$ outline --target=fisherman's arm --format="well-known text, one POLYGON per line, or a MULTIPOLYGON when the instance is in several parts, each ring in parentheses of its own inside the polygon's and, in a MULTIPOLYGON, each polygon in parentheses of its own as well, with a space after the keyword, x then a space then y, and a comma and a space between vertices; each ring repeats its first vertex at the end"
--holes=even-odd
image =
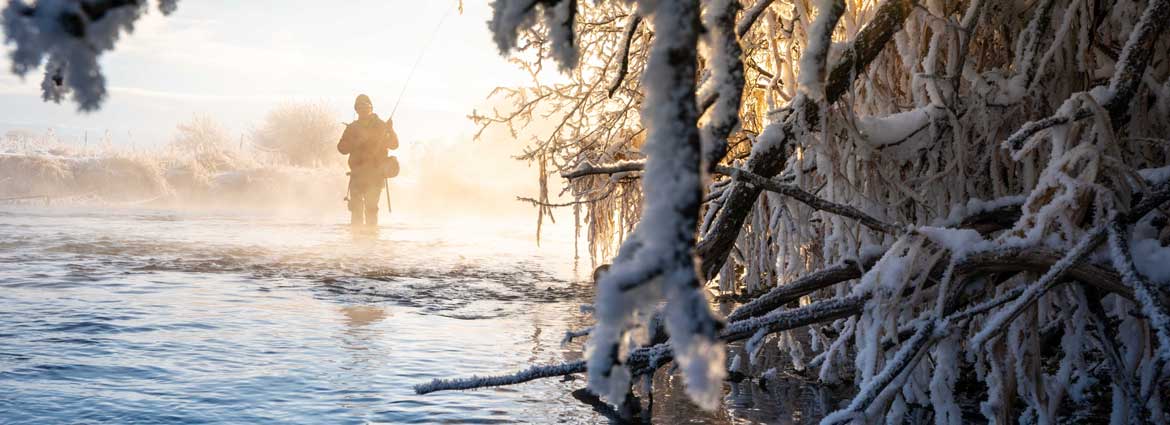
POLYGON ((399 148, 399 142, 398 137, 393 127, 393 122, 391 117, 386 120, 386 145, 387 149, 393 150, 399 148))
POLYGON ((355 135, 351 127, 348 123, 337 145, 337 149, 341 154, 346 155, 350 154, 353 150, 354 146, 353 147, 355 135))

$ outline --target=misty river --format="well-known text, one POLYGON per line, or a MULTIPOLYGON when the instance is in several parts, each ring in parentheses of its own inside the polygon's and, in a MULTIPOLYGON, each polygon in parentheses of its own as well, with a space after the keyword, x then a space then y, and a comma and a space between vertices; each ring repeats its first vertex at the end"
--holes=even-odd
MULTIPOLYGON (((438 377, 511 372, 531 365, 581 359, 582 341, 561 345, 565 331, 584 328, 593 320, 579 308, 593 299, 588 259, 575 264, 571 239, 546 236, 540 248, 533 241, 531 224, 420 222, 393 218, 374 234, 353 234, 341 219, 283 218, 250 214, 138 209, 93 209, 16 206, 0 208, 0 423, 112 422, 117 423, 596 423, 611 420, 607 409, 579 402, 570 393, 585 386, 583 380, 546 379, 506 388, 415 395, 410 386, 438 377)), ((723 410, 706 415, 686 401, 678 380, 659 372, 654 401, 654 423, 800 422, 801 412, 822 416, 824 395, 806 386, 766 393, 747 385, 730 389, 723 410), (766 401, 767 411, 753 407, 766 401)))

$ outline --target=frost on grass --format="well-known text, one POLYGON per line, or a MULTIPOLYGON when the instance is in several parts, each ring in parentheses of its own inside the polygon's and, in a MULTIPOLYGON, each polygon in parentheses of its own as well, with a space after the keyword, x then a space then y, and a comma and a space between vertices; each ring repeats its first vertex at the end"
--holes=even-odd
MULTIPOLYGON (((135 22, 146 12, 147 1, 106 1, 40 0, 33 2, 22 0, 11 0, 0 12, 6 43, 15 46, 10 52, 12 72, 23 77, 43 67, 42 96, 46 101, 60 102, 68 94, 83 112, 97 110, 107 95, 106 81, 98 60, 103 53, 113 50, 118 40, 133 31, 135 22)), ((158 7, 165 15, 176 10, 178 0, 159 0, 158 7)))

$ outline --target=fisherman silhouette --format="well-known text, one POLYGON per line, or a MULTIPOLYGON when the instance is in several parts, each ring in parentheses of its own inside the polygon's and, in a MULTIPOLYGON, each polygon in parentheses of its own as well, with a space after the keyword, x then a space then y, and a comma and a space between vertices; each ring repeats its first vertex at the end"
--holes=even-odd
POLYGON ((354 108, 358 115, 358 119, 347 125, 337 146, 339 153, 349 156, 348 208, 351 213, 351 226, 359 226, 376 227, 378 223, 378 204, 381 191, 385 188, 386 179, 396 173, 396 162, 388 156, 388 150, 398 149, 398 138, 393 128, 392 119, 382 120, 374 113, 371 99, 364 93, 355 98, 354 108))

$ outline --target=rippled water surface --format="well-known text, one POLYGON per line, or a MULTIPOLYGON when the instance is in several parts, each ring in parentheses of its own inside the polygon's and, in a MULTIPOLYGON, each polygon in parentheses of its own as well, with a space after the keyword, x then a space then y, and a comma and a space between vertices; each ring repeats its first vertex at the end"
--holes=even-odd
MULTIPOLYGON (((384 224, 378 233, 357 235, 330 220, 282 219, 262 216, 145 210, 58 210, 12 207, 0 209, 0 423, 421 423, 450 422, 591 423, 608 421, 606 416, 569 395, 584 384, 579 380, 545 380, 508 388, 414 395, 409 386, 435 377, 511 371, 532 364, 580 359, 580 344, 561 347, 563 332, 588 325, 578 306, 591 301, 592 289, 575 270, 569 241, 546 240, 544 248, 534 247, 531 228, 475 223, 384 224)), ((711 423, 743 421, 723 412, 699 415, 675 390, 657 396, 655 422, 673 423, 684 418, 711 423)), ((746 400, 733 392, 727 400, 731 408, 746 400)), ((809 396, 776 394, 792 402, 809 396)), ((741 411, 756 411, 748 401, 741 411)))

